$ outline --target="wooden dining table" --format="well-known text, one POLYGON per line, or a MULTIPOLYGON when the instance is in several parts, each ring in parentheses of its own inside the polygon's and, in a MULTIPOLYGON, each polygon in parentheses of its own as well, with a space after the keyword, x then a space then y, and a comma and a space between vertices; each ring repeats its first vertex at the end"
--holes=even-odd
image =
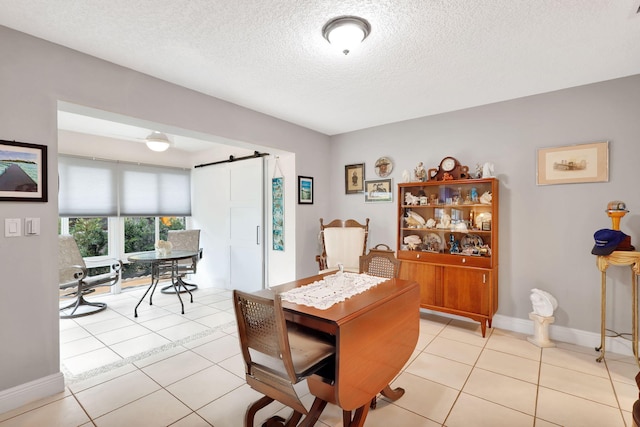
MULTIPOLYGON (((419 285, 414 281, 398 279, 389 279, 363 292, 325 309, 282 301, 286 320, 335 336, 336 348, 336 362, 331 372, 312 376, 307 379, 310 392, 317 398, 301 425, 312 426, 328 402, 334 404, 343 409, 343 425, 353 427, 364 425, 372 400, 379 393, 394 401, 405 393, 401 388, 391 389, 390 384, 407 362, 415 348, 419 333, 419 285)), ((271 295, 309 284, 322 279, 323 274, 302 279, 258 292, 258 294, 271 295)))

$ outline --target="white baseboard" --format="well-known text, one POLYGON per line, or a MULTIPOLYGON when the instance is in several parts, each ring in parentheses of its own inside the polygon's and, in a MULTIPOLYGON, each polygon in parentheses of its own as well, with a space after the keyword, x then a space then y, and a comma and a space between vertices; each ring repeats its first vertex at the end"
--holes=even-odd
POLYGON ((0 391, 0 414, 14 409, 26 404, 52 395, 64 391, 64 378, 63 373, 59 372, 24 384, 0 391))
MULTIPOLYGON (((600 346, 601 339, 599 333, 584 331, 551 324, 549 327, 549 336, 552 341, 558 341, 586 347, 592 347, 596 355, 595 348, 600 346)), ((533 320, 516 318, 500 315, 494 315, 492 322, 492 326, 498 328, 524 334, 533 335, 534 331, 533 320)), ((632 356, 633 354, 631 341, 620 337, 607 337, 605 341, 606 351, 609 352, 632 356)), ((422 309, 422 311, 445 317, 454 318, 468 321, 472 321, 470 319, 446 313, 422 309)))

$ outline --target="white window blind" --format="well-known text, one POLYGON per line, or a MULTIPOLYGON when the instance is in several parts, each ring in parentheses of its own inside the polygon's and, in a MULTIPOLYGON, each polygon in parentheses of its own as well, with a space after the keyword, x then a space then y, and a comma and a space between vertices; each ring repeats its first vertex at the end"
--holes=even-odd
POLYGON ((59 155, 59 208, 60 216, 73 217, 102 216, 191 216, 191 208, 190 171, 181 169, 158 166, 150 166, 59 155))
POLYGON ((97 216, 102 217, 117 216, 118 195, 116 163, 112 162, 65 156, 58 156, 59 186, 58 198, 59 202, 59 217, 88 217, 97 216))
POLYGON ((120 216, 191 216, 190 184, 190 171, 152 166, 122 164, 119 183, 120 193, 120 216))

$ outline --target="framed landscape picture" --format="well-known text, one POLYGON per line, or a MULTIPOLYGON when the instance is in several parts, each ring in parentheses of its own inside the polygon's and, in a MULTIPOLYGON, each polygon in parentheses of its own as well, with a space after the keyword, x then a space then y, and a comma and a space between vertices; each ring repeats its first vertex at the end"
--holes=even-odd
POLYGON ((298 204, 313 204, 313 178, 304 176, 298 176, 298 204))
POLYGON ((573 183, 608 182, 608 142, 597 142, 595 143, 573 145, 539 149, 537 155, 537 185, 543 185, 573 183))
POLYGON ((0 201, 18 201, 47 202, 48 193, 47 182, 47 146, 19 142, 0 140, 0 201))

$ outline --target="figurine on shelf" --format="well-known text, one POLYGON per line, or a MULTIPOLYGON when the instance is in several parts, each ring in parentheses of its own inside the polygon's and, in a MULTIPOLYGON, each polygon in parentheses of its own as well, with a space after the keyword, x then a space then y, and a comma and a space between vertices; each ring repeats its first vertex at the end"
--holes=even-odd
POLYGON ((482 171, 483 167, 480 163, 477 163, 476 165, 476 169, 474 178, 479 179, 483 177, 482 171))
POLYGON ((419 203, 419 197, 415 196, 414 196, 409 192, 408 191, 405 195, 405 204, 408 205, 418 205, 419 203))
POLYGON ((426 228, 432 229, 432 228, 436 227, 436 222, 433 218, 429 218, 426 222, 426 228))
POLYGON ((483 194, 479 199, 481 203, 486 204, 491 204, 492 202, 492 193, 489 191, 488 191, 484 193, 483 194))
POLYGON ((424 169, 423 162, 419 162, 417 166, 414 171, 416 179, 416 180, 421 182, 425 182, 427 177, 426 170, 424 169))
POLYGON ((450 252, 451 254, 455 254, 460 253, 459 242, 460 241, 455 240, 455 238, 453 234, 450 234, 450 240, 449 238, 450 248, 450 252))
POLYGON ((453 180, 453 175, 447 172, 446 171, 443 175, 442 181, 446 181, 453 180))
POLYGON ((402 182, 406 183, 410 182, 410 176, 409 171, 405 169, 404 171, 403 169, 402 177, 403 181, 402 182))
POLYGON ((486 178, 493 177, 494 175, 494 164, 489 162, 485 162, 483 166, 482 174, 482 178, 486 178))
POLYGON ((476 188, 474 187, 473 187, 470 192, 470 196, 471 200, 473 203, 477 203, 478 201, 478 193, 476 188))
POLYGON ((450 215, 446 214, 443 214, 440 220, 440 223, 437 224, 437 228, 440 229, 449 229, 451 224, 451 219, 450 215))

